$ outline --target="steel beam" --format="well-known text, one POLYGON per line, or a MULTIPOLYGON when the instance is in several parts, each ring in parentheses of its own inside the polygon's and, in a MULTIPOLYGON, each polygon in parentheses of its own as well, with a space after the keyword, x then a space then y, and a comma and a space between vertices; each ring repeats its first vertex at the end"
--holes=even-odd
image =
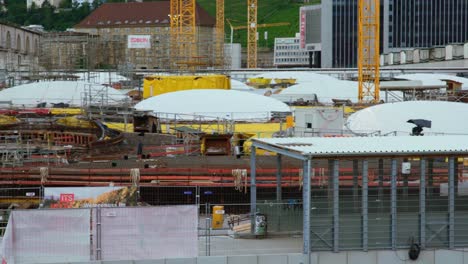
POLYGON ((251 226, 251 233, 254 234, 255 223, 256 205, 257 199, 256 194, 257 196, 256 183, 256 147, 252 145, 251 148, 250 172, 251 181, 250 192, 250 206, 251 226))
POLYGON ((363 251, 368 251, 368 160, 363 160, 362 165, 362 207, 361 205, 362 211, 362 243, 363 251))
POLYGON ((299 160, 303 160, 303 161, 308 159, 308 157, 302 154, 273 146, 256 141, 253 141, 252 146, 272 152, 273 152, 299 160))
POLYGON ((334 253, 339 252, 339 221, 340 220, 339 213, 339 160, 335 159, 334 161, 333 159, 333 227, 334 225, 333 232, 333 249, 334 253))
POLYGON ((353 192, 352 190, 353 196, 353 202, 355 210, 357 210, 358 207, 359 185, 358 179, 359 175, 359 161, 357 160, 353 160, 353 192))
POLYGON ((419 225, 420 231, 420 245, 421 249, 425 249, 426 245, 426 159, 422 158, 420 161, 420 180, 419 193, 420 191, 419 200, 419 210, 420 208, 419 217, 420 221, 419 225))
POLYGON ((303 162, 303 253, 305 256, 306 260, 305 264, 310 264, 311 242, 311 237, 310 239, 311 231, 310 227, 311 209, 311 193, 310 174, 312 167, 312 162, 310 159, 303 162))
POLYGON ((281 154, 277 154, 277 163, 276 182, 276 199, 278 203, 282 201, 282 190, 281 186, 282 174, 282 156, 281 154))
POLYGON ((454 231, 455 223, 455 219, 454 221, 455 213, 455 162, 455 158, 453 157, 449 157, 449 169, 448 190, 448 199, 449 205, 448 203, 449 223, 448 229, 449 233, 449 249, 453 249, 455 246, 455 229, 454 231))
POLYGON ((391 163, 391 242, 392 250, 396 250, 397 246, 397 160, 392 158, 391 163))
POLYGON ((282 156, 281 154, 277 154, 277 163, 276 182, 276 196, 277 206, 276 204, 277 224, 276 229, 279 233, 280 230, 281 224, 281 212, 282 192, 281 184, 282 178, 282 156))

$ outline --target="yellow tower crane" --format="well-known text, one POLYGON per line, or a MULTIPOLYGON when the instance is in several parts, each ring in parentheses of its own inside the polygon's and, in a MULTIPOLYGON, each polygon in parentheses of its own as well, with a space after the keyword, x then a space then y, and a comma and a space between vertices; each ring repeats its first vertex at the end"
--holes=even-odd
POLYGON ((176 50, 170 54, 176 54, 176 57, 173 57, 176 65, 180 65, 182 68, 195 65, 193 59, 197 57, 197 45, 196 22, 195 13, 196 9, 195 0, 170 0, 171 36, 171 41, 176 41, 171 43, 171 50, 176 50))
POLYGON ((171 0, 170 3, 170 12, 169 16, 170 20, 170 38, 171 42, 170 49, 170 57, 173 61, 171 62, 170 67, 173 69, 177 68, 176 62, 178 59, 178 46, 173 44, 178 42, 179 22, 179 18, 180 14, 179 9, 180 5, 179 4, 179 0, 171 0))
POLYGON ((379 68, 380 64, 379 58, 380 44, 380 0, 359 0, 358 5, 358 68, 359 90, 358 98, 360 102, 378 102, 380 98, 379 68))
POLYGON ((257 66, 257 10, 257 0, 247 0, 248 2, 248 30, 247 53, 247 68, 256 68, 257 66))
POLYGON ((224 18, 225 20, 224 11, 224 0, 216 0, 216 35, 215 62, 219 67, 223 68, 225 63, 224 62, 224 29, 225 25, 224 18))

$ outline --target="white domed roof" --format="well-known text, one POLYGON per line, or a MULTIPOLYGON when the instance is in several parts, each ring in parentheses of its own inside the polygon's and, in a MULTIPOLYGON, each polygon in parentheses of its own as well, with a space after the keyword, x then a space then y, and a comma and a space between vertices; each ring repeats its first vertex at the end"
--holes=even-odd
POLYGON ((237 80, 231 79, 231 90, 247 91, 251 91, 255 89, 242 82, 237 80))
POLYGON ((357 133, 363 132, 378 131, 382 134, 391 133, 396 131, 398 135, 407 135, 411 133, 412 129, 415 125, 406 122, 411 119, 424 119, 432 121, 432 128, 424 128, 424 133, 428 134, 435 133, 460 134, 468 134, 468 122, 461 122, 465 116, 468 116, 468 104, 452 102, 436 101, 406 101, 408 102, 389 103, 372 106, 359 111, 351 115, 348 119, 346 123, 347 128, 357 133))
POLYGON ((36 107, 38 104, 45 103, 49 106, 60 103, 68 104, 71 106, 81 106, 83 102, 82 97, 91 98, 91 104, 101 104, 104 98, 104 105, 113 105, 121 103, 128 98, 118 90, 100 85, 74 81, 56 81, 54 82, 37 82, 16 86, 0 91, 0 97, 2 101, 12 101, 13 105, 31 107, 36 107))
MULTIPOLYGON (((188 116, 178 116, 178 118, 187 119, 193 119, 193 115, 199 115, 204 116, 209 119, 223 118, 237 120, 242 120, 267 119, 271 118, 271 112, 290 112, 289 106, 275 99, 246 92, 229 90, 205 89, 199 89, 197 90, 190 90, 168 93, 149 98, 135 105, 136 110, 148 110, 160 113, 170 113, 184 115, 188 116)), ((173 118, 169 114, 168 118, 173 118)))
POLYGON ((311 72, 287 71, 279 71, 277 72, 269 72, 261 74, 256 76, 257 78, 286 79, 293 78, 291 79, 296 79, 296 83, 311 82, 323 82, 334 81, 339 80, 335 78, 327 75, 319 74, 311 72))
POLYGON ((396 76, 395 78, 398 79, 415 80, 422 81, 423 85, 445 85, 447 84, 441 80, 449 80, 458 82, 462 83, 462 88, 464 89, 468 89, 468 78, 465 78, 452 75, 444 74, 430 74, 418 73, 416 74, 405 74, 396 76))
POLYGON ((300 95, 315 94, 317 97, 319 102, 326 103, 331 103, 333 99, 339 99, 350 100, 353 102, 358 102, 358 86, 357 82, 347 81, 343 81, 336 79, 323 82, 306 82, 291 86, 285 89, 281 93, 281 95, 300 95))

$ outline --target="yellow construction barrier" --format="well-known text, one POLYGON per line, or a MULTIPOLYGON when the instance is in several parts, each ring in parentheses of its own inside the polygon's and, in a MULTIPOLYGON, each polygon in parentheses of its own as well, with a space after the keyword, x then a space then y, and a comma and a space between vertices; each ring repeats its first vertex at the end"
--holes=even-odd
POLYGON ((216 229, 221 228, 223 227, 224 219, 224 215, 225 211, 224 210, 224 206, 213 206, 212 223, 212 228, 216 229))
POLYGON ((227 90, 231 88, 230 77, 223 75, 217 75, 195 76, 151 76, 145 77, 143 84, 143 97, 144 99, 166 93, 185 90, 198 89, 223 89, 227 90))
POLYGON ((74 116, 70 117, 66 117, 58 119, 56 123, 65 126, 72 127, 91 128, 95 127, 94 123, 91 122, 87 120, 83 120, 79 119, 74 116))
POLYGON ((51 108, 50 111, 52 115, 78 115, 82 114, 82 109, 78 108, 51 108))
POLYGON ((0 115, 0 125, 5 125, 14 124, 18 122, 19 122, 19 120, 12 116, 0 115))

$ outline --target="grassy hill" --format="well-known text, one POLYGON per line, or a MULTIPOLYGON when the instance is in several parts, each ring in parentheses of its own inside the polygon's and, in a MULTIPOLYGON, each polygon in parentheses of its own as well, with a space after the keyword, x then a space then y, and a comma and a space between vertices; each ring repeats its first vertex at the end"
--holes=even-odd
MULTIPOLYGON (((259 24, 281 22, 289 22, 290 26, 271 27, 258 29, 259 35, 259 39, 258 46, 261 48, 265 47, 272 48, 274 44, 274 38, 279 37, 293 37, 299 30, 299 8, 303 5, 293 0, 258 0, 258 12, 257 19, 259 24), (264 35, 264 31, 268 31, 268 40, 265 42, 264 35)), ((225 19, 229 19, 234 26, 247 25, 247 0, 225 0, 225 19)), ((197 0, 197 3, 201 5, 204 8, 214 17, 216 16, 216 0, 197 0)), ((246 30, 235 30, 233 39, 234 43, 241 43, 244 48, 246 46, 247 32, 246 30)), ((227 22, 225 22, 226 26, 225 30, 226 42, 230 42, 230 28, 227 22)), ((320 3, 320 0, 311 0, 309 4, 313 4, 320 3)))

